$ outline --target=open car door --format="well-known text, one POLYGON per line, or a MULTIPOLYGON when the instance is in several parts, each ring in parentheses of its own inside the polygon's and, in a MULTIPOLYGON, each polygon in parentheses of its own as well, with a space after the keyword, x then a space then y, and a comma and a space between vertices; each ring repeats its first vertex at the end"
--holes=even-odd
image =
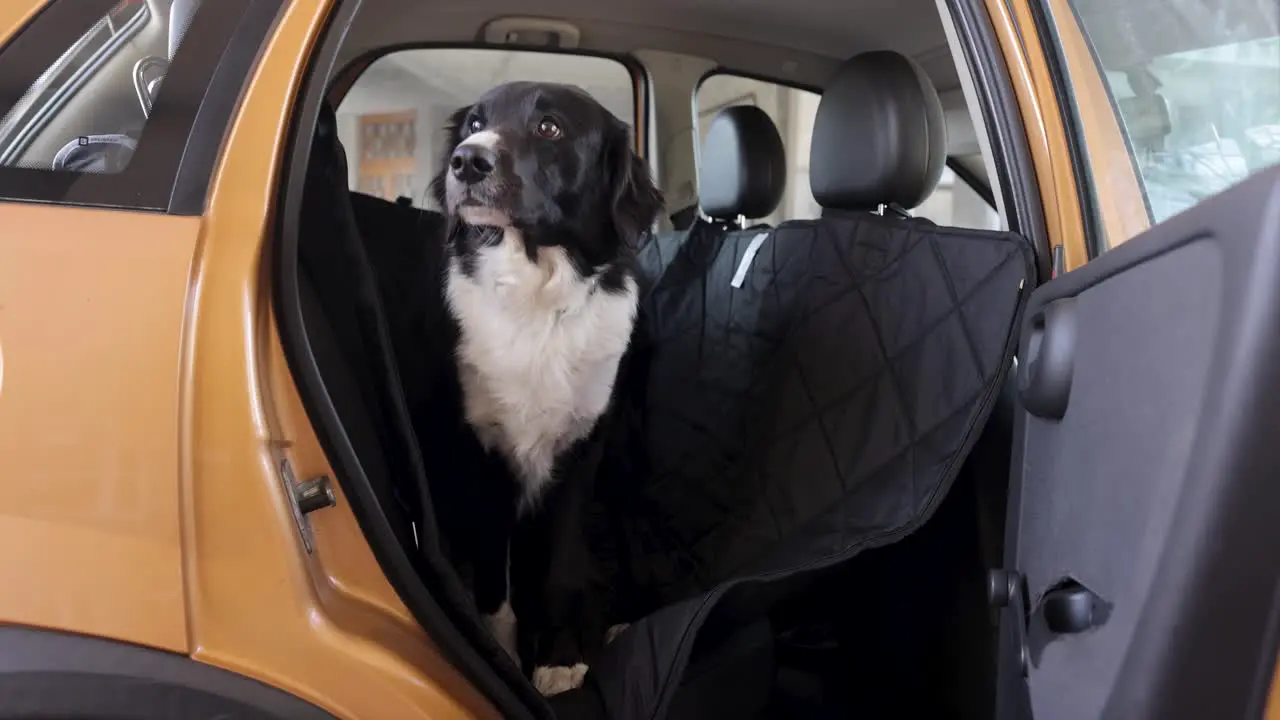
POLYGON ((1277 582, 1280 578, 1280 168, 1271 168, 1036 289, 1024 316, 1018 358, 1018 410, 1004 567, 991 576, 992 603, 1000 607, 999 717, 1044 720, 1107 718, 1138 720, 1261 718, 1277 654, 1277 582))

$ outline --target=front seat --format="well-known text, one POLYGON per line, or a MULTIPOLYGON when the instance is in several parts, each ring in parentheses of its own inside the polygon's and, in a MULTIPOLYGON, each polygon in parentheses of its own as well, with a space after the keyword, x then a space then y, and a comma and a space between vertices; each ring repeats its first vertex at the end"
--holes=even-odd
POLYGON ((776 126, 768 114, 756 106, 733 106, 719 112, 712 121, 702 146, 699 176, 700 207, 709 218, 727 225, 744 225, 739 219, 757 219, 767 217, 777 208, 785 191, 787 174, 785 148, 776 126))
MULTIPOLYGON (((723 243, 742 240, 745 220, 768 217, 778 206, 785 192, 787 171, 785 148, 776 126, 766 112, 755 106, 734 106, 720 111, 713 119, 701 148, 699 174, 700 207, 706 218, 698 217, 688 229, 654 234, 641 248, 639 260, 642 276, 653 287, 678 258, 691 255, 689 262, 704 263, 716 254, 723 243)), ((751 226, 748 240, 759 234, 753 231, 768 227, 762 224, 751 226)))

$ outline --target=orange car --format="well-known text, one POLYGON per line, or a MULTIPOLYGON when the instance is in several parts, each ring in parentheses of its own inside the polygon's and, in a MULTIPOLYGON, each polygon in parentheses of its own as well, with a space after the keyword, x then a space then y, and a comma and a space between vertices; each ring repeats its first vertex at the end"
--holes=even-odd
POLYGON ((1111 3, 1100 0, 600 1, 183 0, 10 0, 0 4, 0 548, 0 718, 892 717, 1193 719, 1280 716, 1274 696, 1280 491, 1280 113, 1280 11, 1272 0, 1111 3), (485 634, 440 549, 422 479, 422 454, 449 452, 411 431, 422 353, 430 351, 430 195, 446 115, 493 85, 516 78, 577 83, 624 120, 668 201, 642 257, 658 291, 641 311, 695 328, 697 352, 662 334, 647 439, 654 474, 617 508, 619 534, 632 550, 630 624, 579 689, 544 699, 485 634), (708 202, 728 181, 733 201, 708 202))

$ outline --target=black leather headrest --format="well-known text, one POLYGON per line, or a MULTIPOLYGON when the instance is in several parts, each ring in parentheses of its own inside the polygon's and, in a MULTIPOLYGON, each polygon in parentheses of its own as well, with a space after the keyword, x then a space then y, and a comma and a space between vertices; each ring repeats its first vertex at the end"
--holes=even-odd
POLYGON ((847 61, 829 82, 820 101, 811 138, 810 181, 813 197, 823 208, 845 210, 870 210, 882 204, 896 204, 908 209, 918 206, 932 193, 941 175, 946 156, 946 139, 943 111, 936 91, 924 72, 912 60, 890 50, 863 53, 847 61))
POLYGON ((784 193, 787 173, 785 151, 782 140, 774 123, 764 111, 754 106, 734 106, 721 111, 712 121, 701 149, 699 180, 700 205, 704 213, 717 220, 731 220, 740 215, 752 219, 766 217, 776 209, 784 193))
POLYGON ((168 43, 168 58, 172 60, 196 13, 201 4, 202 0, 173 0, 169 12, 168 43))

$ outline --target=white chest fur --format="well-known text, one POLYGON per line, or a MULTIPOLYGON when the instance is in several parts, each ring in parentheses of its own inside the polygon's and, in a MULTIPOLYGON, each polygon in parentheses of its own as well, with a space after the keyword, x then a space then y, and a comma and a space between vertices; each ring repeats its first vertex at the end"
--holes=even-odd
POLYGON ((556 455, 590 432, 608 405, 620 360, 627 347, 636 314, 637 290, 630 278, 623 293, 607 293, 595 287, 594 281, 581 279, 561 248, 540 248, 537 263, 529 261, 517 230, 507 229, 501 242, 480 250, 472 276, 464 275, 455 258, 448 269, 447 294, 450 307, 462 328, 457 360, 464 397, 466 419, 486 446, 505 455, 524 485, 524 505, 534 501, 550 479, 556 455))

